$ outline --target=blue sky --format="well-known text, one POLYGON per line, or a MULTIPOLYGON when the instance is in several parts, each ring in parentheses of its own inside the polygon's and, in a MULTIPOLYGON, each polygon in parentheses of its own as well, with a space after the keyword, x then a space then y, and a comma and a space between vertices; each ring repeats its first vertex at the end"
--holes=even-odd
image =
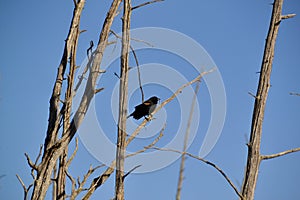
MULTIPOLYGON (((0 199, 21 199, 24 193, 14 174, 19 174, 27 185, 31 182, 30 171, 24 156, 25 151, 33 158, 37 155, 39 146, 44 141, 47 124, 49 100, 70 22, 73 8, 73 1, 18 1, 13 0, 0 3, 1 47, 0 78, 0 130, 1 134, 0 151, 1 160, 0 175, 6 175, 0 179, 0 199)), ((170 1, 161 2, 136 10, 132 14, 132 28, 151 27, 160 27, 174 30, 183 33, 201 44, 211 57, 221 73, 227 97, 227 110, 224 128, 216 145, 206 158, 220 166, 239 188, 242 183, 247 152, 246 143, 249 136, 254 99, 247 92, 255 93, 259 76, 256 72, 260 70, 264 44, 268 29, 271 12, 271 1, 243 1, 233 0, 225 1, 170 1)), ((298 122, 300 111, 299 96, 289 96, 289 92, 300 92, 299 84, 300 64, 299 58, 300 48, 300 20, 297 16, 281 23, 277 41, 269 96, 266 109, 263 131, 261 150, 263 154, 271 154, 300 146, 300 126, 298 122)), ((300 199, 300 192, 298 187, 300 160, 300 152, 282 157, 262 162, 256 192, 255 199, 300 199)), ((236 194, 216 170, 189 157, 186 164, 182 195, 182 199, 237 199, 236 194)), ((134 174, 125 179, 126 199, 174 199, 180 163, 177 161, 164 168, 153 172, 134 174)), ((96 41, 110 1, 87 1, 82 17, 81 28, 88 30, 80 36, 77 63, 83 63, 90 40, 96 41)), ((103 85, 106 89, 96 97, 96 112, 99 120, 105 124, 104 129, 111 141, 115 140, 116 127, 109 109, 102 112, 101 103, 110 103, 111 83, 118 82, 112 72, 118 72, 118 61, 114 61, 103 78, 103 85)), ((138 51, 140 64, 157 63, 168 65, 181 73, 188 81, 195 77, 194 72, 187 61, 170 53, 147 50, 138 51)), ((209 123, 211 107, 207 87, 204 82, 200 87, 198 98, 201 114, 198 132, 189 150, 197 155, 209 123)), ((100 165, 100 163, 86 148, 79 139, 79 151, 69 171, 76 177, 83 175, 91 165, 100 165)), ((162 146, 171 140, 180 120, 180 111, 178 101, 174 101, 165 108, 168 118, 165 136, 156 146, 162 146)), ((111 199, 114 193, 114 177, 112 176, 95 194, 93 199, 111 199)), ((167 88, 149 84, 145 86, 146 98, 156 94, 164 101, 172 92, 167 88)), ((300 13, 300 4, 296 1, 284 1, 283 14, 300 13)), ((141 101, 137 90, 129 102, 130 111, 141 101)), ((130 149, 137 150, 152 139, 146 140, 139 139, 131 144, 130 149)), ((121 19, 118 15, 112 27, 116 32, 120 31, 121 19)), ((151 124, 146 127, 145 134, 152 134, 151 124)), ((163 115, 158 113, 154 123, 158 123, 163 115)), ((134 6, 144 1, 133 1, 134 6)))

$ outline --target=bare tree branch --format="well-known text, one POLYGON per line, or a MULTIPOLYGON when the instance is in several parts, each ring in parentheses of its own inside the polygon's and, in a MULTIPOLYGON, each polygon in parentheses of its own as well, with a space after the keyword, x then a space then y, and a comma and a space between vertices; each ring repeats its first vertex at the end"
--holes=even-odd
MULTIPOLYGON (((135 51, 133 47, 130 44, 130 48, 133 54, 136 64, 138 73, 138 77, 139 85, 141 93, 142 98, 142 102, 144 102, 144 94, 141 81, 141 77, 139 64, 137 56, 135 51)), ((109 31, 117 38, 120 39, 122 38, 112 30, 109 31)), ((114 74, 119 78, 120 78, 116 73, 114 74)), ((133 38, 132 40, 134 40, 133 38)))
POLYGON ((43 146, 44 145, 40 145, 39 153, 37 157, 36 158, 35 162, 35 166, 39 167, 38 166, 37 164, 42 154, 43 146))
POLYGON ((281 18, 282 20, 292 18, 297 15, 295 14, 289 14, 285 15, 282 15, 281 18))
MULTIPOLYGON (((108 168, 99 176, 95 178, 88 189, 88 191, 83 198, 83 200, 88 200, 95 190, 101 186, 109 177, 114 171, 115 165, 116 165, 116 161, 114 160, 108 168)), ((153 115, 154 114, 164 106, 171 101, 178 95, 183 91, 183 89, 194 83, 199 80, 205 75, 214 71, 215 69, 213 68, 200 74, 195 78, 189 82, 181 86, 175 93, 156 108, 152 114, 153 115)), ((144 126, 150 121, 147 121, 152 119, 151 115, 148 120, 145 119, 127 139, 125 145, 125 149, 139 133, 144 126)))
POLYGON ((69 197, 71 200, 71 196, 75 193, 76 187, 76 182, 75 178, 74 178, 70 175, 68 171, 66 171, 66 174, 67 176, 70 180, 72 185, 71 190, 71 195, 67 196, 69 195, 66 196, 69 197))
POLYGON ((256 99, 257 98, 253 93, 249 92, 248 93, 249 95, 256 99))
POLYGON ((153 147, 153 149, 159 150, 162 151, 166 151, 178 153, 184 155, 186 155, 193 158, 203 162, 211 166, 217 170, 226 180, 229 184, 234 190, 237 195, 242 199, 244 199, 242 195, 243 194, 240 194, 237 188, 230 179, 225 173, 222 169, 215 164, 211 162, 199 157, 187 152, 182 152, 174 149, 164 148, 153 147))
POLYGON ((126 158, 134 156, 138 154, 142 153, 151 148, 160 140, 163 135, 164 130, 166 126, 166 125, 165 123, 163 127, 160 132, 160 133, 152 143, 147 146, 146 146, 142 149, 133 153, 126 155, 126 158))
POLYGON ((250 139, 248 146, 247 165, 246 164, 245 174, 242 187, 242 196, 247 200, 253 200, 258 174, 259 168, 261 161, 260 148, 265 107, 267 99, 270 86, 270 79, 272 68, 273 59, 274 57, 275 45, 280 23, 282 16, 281 16, 283 0, 274 0, 271 20, 264 50, 264 54, 263 59, 261 66, 259 82, 257 90, 253 112, 251 128, 250 139))
POLYGON ((76 111, 68 129, 63 131, 66 133, 59 139, 57 137, 59 124, 60 120, 59 117, 60 97, 64 76, 69 58, 74 59, 76 52, 74 48, 77 44, 78 37, 81 12, 85 3, 85 0, 78 0, 75 9, 74 7, 73 17, 68 36, 66 42, 61 64, 60 64, 56 81, 54 85, 53 93, 50 101, 48 130, 44 145, 45 147, 40 169, 37 173, 37 178, 34 183, 34 187, 32 195, 32 200, 43 199, 45 196, 51 182, 51 176, 54 167, 58 159, 65 151, 65 150, 77 131, 77 129, 81 124, 89 107, 91 101, 94 96, 94 91, 99 74, 100 64, 102 60, 104 51, 107 45, 108 35, 117 10, 121 1, 122 0, 113 0, 104 22, 95 53, 93 57, 94 58, 90 68, 89 78, 88 78, 84 93, 79 104, 77 111, 76 111), (70 56, 72 52, 72 58, 70 56))
POLYGON ((300 93, 298 93, 290 92, 289 94, 291 95, 300 96, 300 93))
POLYGON ((76 136, 75 143, 75 148, 71 156, 68 160, 66 164, 67 167, 70 165, 74 158, 78 150, 78 139, 76 136))
POLYGON ((126 130, 127 111, 128 103, 128 81, 129 61, 130 39, 130 28, 131 6, 131 0, 124 0, 123 3, 122 31, 122 41, 120 75, 119 100, 119 106, 118 129, 117 139, 116 160, 116 164, 115 187, 115 196, 116 200, 124 200, 124 166, 126 146, 125 144, 127 132, 126 134, 126 130))
POLYGON ((28 193, 30 189, 33 185, 34 184, 30 184, 27 188, 26 186, 19 175, 17 173, 16 176, 22 186, 24 193, 24 200, 27 200, 28 193))
POLYGON ((136 166, 125 174, 123 177, 123 180, 130 174, 135 170, 143 165, 138 165, 136 166))
MULTIPOLYGON (((195 89, 194 94, 191 105, 189 117, 187 126, 185 134, 183 148, 183 152, 186 152, 187 150, 187 146, 190 132, 190 128, 194 111, 195 104, 197 97, 197 96, 199 89, 200 83, 200 79, 197 84, 195 89)), ((185 154, 182 154, 181 159, 179 174, 178 183, 177 185, 176 200, 180 200, 181 195, 181 191, 183 182, 184 175, 185 159, 185 154)))
POLYGON ((36 170, 38 170, 37 166, 34 164, 27 153, 24 154, 27 160, 28 165, 33 169, 36 170))
POLYGON ((98 169, 106 165, 103 164, 99 166, 97 166, 94 168, 93 169, 91 165, 88 171, 84 176, 82 181, 81 182, 78 176, 77 183, 78 185, 76 189, 76 181, 68 172, 67 175, 70 180, 71 180, 72 184, 72 188, 70 198, 70 200, 75 200, 78 195, 84 190, 84 186, 86 182, 90 176, 92 174, 98 169))
POLYGON ((116 162, 115 159, 108 168, 99 176, 93 179, 92 183, 91 184, 87 190, 87 192, 82 199, 83 200, 88 200, 92 194, 93 194, 95 190, 101 186, 110 176, 114 171, 115 166, 116 162))
POLYGON ((95 94, 96 94, 102 91, 103 90, 104 90, 103 86, 102 88, 95 89, 95 94))
POLYGON ((132 10, 145 6, 153 3, 165 1, 163 0, 152 0, 154 1, 149 1, 133 7, 130 9, 132 10))
POLYGON ((144 94, 141 81, 141 77, 140 68, 137 56, 133 47, 130 45, 130 48, 132 52, 133 53, 137 68, 138 76, 138 80, 141 93, 142 98, 142 102, 144 102, 144 94))
MULTIPOLYGON (((137 42, 143 43, 148 46, 150 47, 154 47, 154 45, 146 41, 140 39, 134 38, 130 38, 130 40, 137 42)), ((117 33, 112 30, 110 30, 110 34, 111 33, 118 39, 122 39, 122 37, 117 34, 117 33)))
POLYGON ((264 160, 271 159, 286 155, 292 153, 300 151, 300 147, 299 147, 297 148, 296 148, 284 151, 279 153, 268 155, 261 155, 261 159, 264 160))

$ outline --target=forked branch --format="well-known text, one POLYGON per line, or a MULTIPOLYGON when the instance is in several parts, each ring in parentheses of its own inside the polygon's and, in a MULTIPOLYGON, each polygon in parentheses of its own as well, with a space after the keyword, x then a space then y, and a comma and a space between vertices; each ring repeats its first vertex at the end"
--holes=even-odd
POLYGON ((26 186, 21 178, 17 173, 16 176, 22 186, 24 194, 24 200, 27 200, 28 193, 30 189, 33 185, 34 184, 30 184, 27 188, 26 186))

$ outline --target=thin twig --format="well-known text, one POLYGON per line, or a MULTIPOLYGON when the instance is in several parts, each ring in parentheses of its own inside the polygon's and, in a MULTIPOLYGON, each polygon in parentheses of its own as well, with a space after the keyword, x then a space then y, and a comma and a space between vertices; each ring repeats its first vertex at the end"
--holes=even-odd
POLYGON ((297 148, 296 148, 284 151, 279 153, 268 155, 261 155, 261 159, 264 160, 271 159, 286 155, 292 153, 300 151, 300 147, 299 147, 297 148))
POLYGON ((133 7, 130 9, 132 10, 145 6, 153 3, 165 1, 163 0, 152 0, 154 1, 149 1, 133 7))
POLYGON ((132 52, 136 63, 138 75, 138 80, 141 93, 142 97, 142 102, 144 102, 144 94, 141 81, 141 77, 140 68, 137 56, 133 47, 130 45, 130 48, 132 52))
POLYGON ((102 91, 103 90, 104 90, 103 86, 102 88, 95 89, 95 94, 96 94, 102 91))
POLYGON ((70 196, 66 196, 69 197, 71 199, 72 196, 75 196, 73 194, 75 193, 76 187, 76 180, 70 175, 68 171, 66 171, 66 174, 67 176, 70 180, 72 184, 71 193, 71 195, 70 196))
POLYGON ((160 132, 160 133, 156 139, 155 140, 154 139, 152 143, 147 146, 146 146, 142 149, 133 153, 126 155, 126 158, 134 156, 138 154, 142 153, 151 148, 160 140, 163 135, 164 130, 166 126, 166 125, 165 123, 163 127, 160 132))
POLYGON ((225 173, 222 169, 215 164, 200 157, 199 157, 187 152, 182 152, 174 149, 162 148, 154 147, 152 148, 158 150, 163 151, 175 152, 176 153, 188 155, 188 156, 203 162, 211 166, 217 170, 226 180, 229 184, 234 190, 237 195, 243 200, 244 200, 243 196, 241 195, 236 187, 230 179, 225 173))
MULTIPOLYGON (((137 56, 133 47, 130 44, 130 48, 133 54, 136 64, 138 73, 138 77, 139 85, 142 97, 142 102, 144 102, 144 94, 142 86, 141 79, 139 64, 137 56)), ((111 32, 117 39, 121 39, 121 36, 120 36, 112 30, 110 30, 110 34, 111 32)))
POLYGON ((138 165, 136 166, 125 174, 123 177, 123 180, 131 173, 136 169, 142 166, 143 165, 138 165))
POLYGON ((24 191, 27 190, 27 189, 23 181, 19 175, 17 173, 16 176, 22 186, 24 191))
POLYGON ((39 153, 35 161, 35 167, 36 165, 38 169, 38 164, 37 166, 38 161, 40 158, 42 154, 43 145, 41 144, 40 146, 39 153))
POLYGON ((66 173, 68 178, 71 180, 72 184, 72 189, 70 197, 70 200, 75 200, 78 195, 85 189, 83 188, 87 180, 90 176, 90 175, 94 173, 94 171, 101 167, 106 166, 104 164, 97 166, 94 168, 93 169, 91 165, 88 171, 84 176, 82 181, 81 182, 79 176, 77 179, 77 183, 78 185, 76 190, 76 182, 75 178, 72 177, 68 172, 66 173))
POLYGON ((256 99, 257 98, 253 93, 249 92, 248 93, 249 95, 256 99))
POLYGON ((38 170, 37 167, 32 161, 27 153, 24 154, 27 159, 28 164, 32 169, 37 170, 38 170))
POLYGON ((282 15, 281 17, 282 21, 284 19, 288 19, 293 17, 297 15, 295 14, 288 14, 286 15, 282 15))
POLYGON ((289 94, 291 95, 300 96, 300 93, 298 93, 290 92, 289 94))
MULTIPOLYGON (((150 47, 154 47, 154 45, 146 41, 140 39, 134 38, 130 38, 130 40, 137 42, 143 43, 150 47)), ((112 30, 110 30, 110 34, 111 32, 117 39, 121 39, 121 36, 120 36, 115 32, 112 30)))
POLYGON ((78 150, 78 139, 76 136, 75 143, 75 148, 71 156, 68 160, 66 164, 66 167, 67 169, 74 158, 78 150))
POLYGON ((30 189, 33 185, 34 184, 30 184, 27 188, 25 185, 23 181, 19 175, 17 173, 16 176, 22 186, 24 193, 24 200, 27 200, 27 196, 30 189))
MULTIPOLYGON (((183 152, 186 152, 187 150, 187 146, 190 132, 190 128, 193 116, 195 104, 197 97, 197 96, 199 89, 200 84, 200 80, 199 80, 196 86, 192 101, 191 107, 190 110, 188 122, 185 134, 183 148, 183 152)), ((176 196, 176 200, 180 200, 180 198, 183 182, 184 175, 185 159, 185 155, 183 154, 181 158, 180 168, 179 172, 179 176, 178 180, 176 196)))

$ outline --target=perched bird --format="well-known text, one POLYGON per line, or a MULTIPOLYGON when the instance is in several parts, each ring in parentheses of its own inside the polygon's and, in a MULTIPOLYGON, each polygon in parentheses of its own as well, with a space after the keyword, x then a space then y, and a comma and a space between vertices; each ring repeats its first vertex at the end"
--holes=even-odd
POLYGON ((133 112, 126 118, 133 116, 133 118, 137 120, 143 117, 145 117, 147 120, 146 116, 149 116, 155 109, 157 104, 160 99, 158 97, 154 96, 153 96, 141 104, 136 106, 134 112, 133 112))

